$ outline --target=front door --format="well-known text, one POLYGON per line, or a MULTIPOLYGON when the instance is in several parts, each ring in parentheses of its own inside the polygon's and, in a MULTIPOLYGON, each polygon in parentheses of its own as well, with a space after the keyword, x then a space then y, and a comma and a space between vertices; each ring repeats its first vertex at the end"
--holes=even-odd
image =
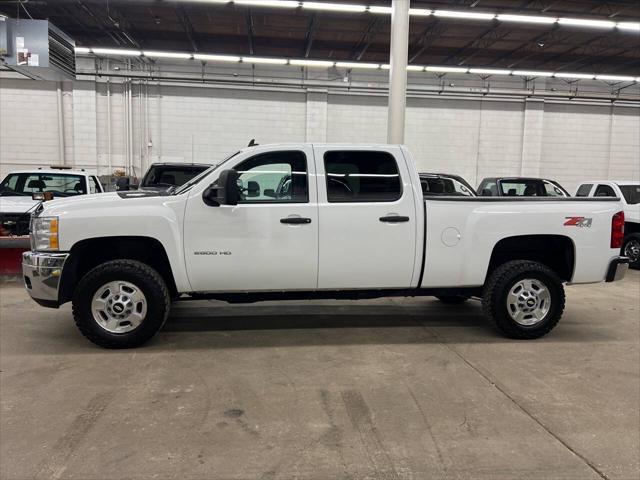
POLYGON ((262 154, 257 148, 232 160, 236 163, 232 168, 239 172, 241 193, 238 206, 208 207, 201 198, 201 188, 189 198, 185 214, 184 243, 188 276, 194 291, 236 291, 309 290, 317 288, 318 212, 313 151, 309 146, 294 150, 266 151, 262 154))
POLYGON ((406 288, 411 286, 416 255, 417 224, 416 207, 407 165, 400 149, 396 147, 381 148, 380 151, 350 149, 342 147, 315 147, 320 197, 320 240, 318 289, 357 289, 406 288))

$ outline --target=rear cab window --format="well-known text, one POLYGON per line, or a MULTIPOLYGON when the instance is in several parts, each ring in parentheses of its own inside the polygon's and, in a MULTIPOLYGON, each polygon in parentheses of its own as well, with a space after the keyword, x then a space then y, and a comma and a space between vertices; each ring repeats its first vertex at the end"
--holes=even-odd
POLYGON ((324 164, 326 176, 327 197, 329 202, 335 203, 356 202, 393 202, 399 200, 402 196, 402 184, 396 160, 391 153, 380 151, 366 151, 337 150, 325 152, 324 157, 324 164))
POLYGON ((614 190, 611 186, 603 184, 600 184, 596 189, 594 196, 599 197, 617 197, 617 196, 614 190))
POLYGON ((593 184, 582 184, 578 189, 576 192, 576 197, 588 197, 591 190, 593 186, 593 184))

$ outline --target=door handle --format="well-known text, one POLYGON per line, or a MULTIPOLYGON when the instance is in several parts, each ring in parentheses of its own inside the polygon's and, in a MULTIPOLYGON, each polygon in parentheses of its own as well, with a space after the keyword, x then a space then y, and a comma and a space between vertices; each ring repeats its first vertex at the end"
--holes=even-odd
POLYGON ((388 216, 381 217, 378 219, 382 222, 391 223, 396 223, 407 222, 411 219, 407 216, 390 215, 388 216))
POLYGON ((308 224, 312 222, 311 218, 297 217, 288 217, 280 219, 280 223, 287 224, 308 224))

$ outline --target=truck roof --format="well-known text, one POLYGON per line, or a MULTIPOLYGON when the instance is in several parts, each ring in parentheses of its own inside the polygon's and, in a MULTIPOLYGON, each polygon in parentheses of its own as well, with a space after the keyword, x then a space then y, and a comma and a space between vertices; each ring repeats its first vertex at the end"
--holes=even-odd
POLYGON ((9 172, 8 175, 12 174, 33 173, 56 174, 67 174, 72 175, 87 176, 92 175, 87 172, 79 170, 55 169, 40 169, 36 168, 32 169, 14 170, 9 172))
POLYGON ((580 182, 580 185, 585 184, 606 184, 629 185, 640 185, 640 181, 636 180, 588 180, 580 182))

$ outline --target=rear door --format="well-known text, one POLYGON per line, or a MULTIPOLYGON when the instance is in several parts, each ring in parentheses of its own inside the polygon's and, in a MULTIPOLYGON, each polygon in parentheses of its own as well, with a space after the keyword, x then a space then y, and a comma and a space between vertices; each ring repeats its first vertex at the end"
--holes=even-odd
POLYGON ((318 175, 319 215, 320 219, 319 246, 318 289, 405 288, 411 286, 416 250, 416 208, 408 167, 399 147, 382 147, 376 150, 360 150, 356 148, 322 146, 314 148, 318 175))

